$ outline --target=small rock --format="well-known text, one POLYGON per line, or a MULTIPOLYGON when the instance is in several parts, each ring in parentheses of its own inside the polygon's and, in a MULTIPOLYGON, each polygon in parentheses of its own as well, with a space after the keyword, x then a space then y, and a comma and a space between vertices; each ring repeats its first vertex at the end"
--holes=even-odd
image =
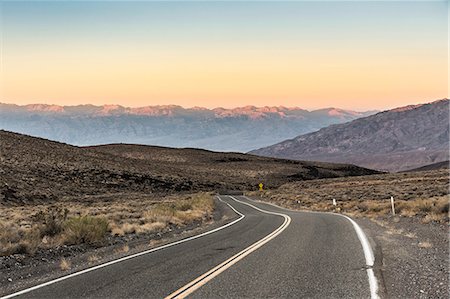
POLYGON ((8 278, 8 281, 11 282, 14 280, 12 278, 8 278))

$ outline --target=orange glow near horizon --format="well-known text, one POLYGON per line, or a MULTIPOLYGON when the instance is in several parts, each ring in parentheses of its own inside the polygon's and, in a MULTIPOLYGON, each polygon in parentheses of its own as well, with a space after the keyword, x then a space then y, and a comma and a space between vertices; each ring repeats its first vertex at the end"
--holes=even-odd
POLYGON ((282 53, 246 53, 234 56, 223 53, 200 53, 189 53, 189 57, 163 56, 142 60, 138 57, 116 60, 115 56, 105 57, 98 54, 66 62, 64 57, 40 55, 30 56, 24 60, 22 55, 10 55, 4 65, 6 75, 3 79, 3 101, 11 101, 18 104, 41 103, 71 105, 84 103, 97 104, 119 104, 127 106, 143 106, 161 104, 177 104, 182 106, 233 107, 246 105, 265 106, 279 105, 315 108, 333 106, 356 109, 379 109, 394 106, 434 100, 446 96, 447 72, 438 56, 419 60, 407 57, 376 57, 369 61, 355 53, 334 57, 309 56, 302 58, 282 53))
MULTIPOLYGON (((355 28, 354 37, 350 38, 344 29, 353 28, 350 22, 336 38, 326 31, 306 32, 297 40, 290 40, 293 31, 280 41, 274 41, 262 31, 251 40, 233 40, 235 31, 217 25, 224 33, 224 40, 209 40, 203 37, 202 29, 194 28, 191 33, 193 42, 158 35, 141 41, 128 41, 114 37, 109 39, 97 33, 87 37, 90 32, 77 29, 73 38, 58 37, 58 32, 48 36, 31 36, 27 39, 19 37, 23 32, 3 36, 0 102, 23 104, 39 103, 65 105, 92 104, 117 104, 130 107, 174 104, 186 107, 201 106, 209 108, 220 107, 228 108, 247 105, 264 106, 296 106, 307 109, 334 107, 357 110, 386 109, 411 104, 427 102, 447 97, 448 67, 446 42, 440 40, 440 34, 431 37, 426 47, 410 36, 391 37, 386 28, 369 27, 378 40, 364 37, 362 29, 355 28)), ((424 29, 416 34, 421 38, 431 34, 424 29)), ((184 30, 182 25, 173 32, 184 30)), ((400 23, 402 31, 406 25, 400 23)))

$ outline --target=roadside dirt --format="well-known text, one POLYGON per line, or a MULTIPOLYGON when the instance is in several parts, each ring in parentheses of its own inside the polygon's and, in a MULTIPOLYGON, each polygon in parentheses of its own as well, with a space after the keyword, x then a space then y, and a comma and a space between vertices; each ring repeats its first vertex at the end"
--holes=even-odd
POLYGON ((216 200, 216 208, 210 221, 206 223, 202 223, 198 221, 187 226, 181 227, 172 226, 160 233, 142 234, 128 234, 124 236, 109 236, 108 241, 108 245, 97 248, 91 247, 87 245, 63 246, 54 249, 40 250, 32 256, 23 254, 16 254, 9 256, 0 257, 0 295, 5 295, 20 290, 66 275, 113 260, 147 250, 182 239, 213 229, 233 220, 237 216, 229 207, 216 200), (63 259, 66 261, 65 265, 60 264, 63 259), (66 265, 68 268, 64 269, 66 265))
POLYGON ((448 224, 433 222, 424 224, 417 218, 394 216, 375 219, 359 218, 355 219, 365 231, 368 237, 374 241, 376 258, 375 271, 381 287, 381 294, 383 298, 449 298, 449 261, 448 224))

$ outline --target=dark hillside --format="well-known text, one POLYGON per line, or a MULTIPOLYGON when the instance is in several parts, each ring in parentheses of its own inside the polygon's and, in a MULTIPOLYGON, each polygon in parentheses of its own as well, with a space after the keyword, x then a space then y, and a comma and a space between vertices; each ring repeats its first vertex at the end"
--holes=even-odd
POLYGON ((219 153, 194 149, 176 149, 136 145, 111 145, 82 148, 42 139, 0 130, 0 202, 42 202, 52 200, 60 200, 88 195, 115 193, 167 193, 183 191, 210 191, 220 189, 254 189, 260 181, 270 188, 274 188, 291 181, 340 176, 373 174, 374 171, 350 165, 293 161, 259 157, 251 155, 231 153, 219 153))

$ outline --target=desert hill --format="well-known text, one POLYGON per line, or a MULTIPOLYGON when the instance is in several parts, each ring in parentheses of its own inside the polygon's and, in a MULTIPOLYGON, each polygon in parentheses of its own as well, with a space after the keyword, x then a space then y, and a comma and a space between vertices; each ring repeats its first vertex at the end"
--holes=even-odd
POLYGON ((5 131, 0 131, 0 202, 41 202, 55 200, 61 200, 88 195, 115 193, 166 193, 184 191, 211 191, 219 189, 255 189, 258 183, 262 182, 268 187, 272 188, 291 181, 340 176, 374 174, 374 171, 350 165, 293 161, 259 157, 251 155, 234 153, 220 153, 194 149, 174 149, 148 146, 119 144, 90 147, 79 147, 5 131))
POLYGON ((407 172, 422 171, 441 170, 449 169, 449 167, 450 161, 446 160, 448 161, 444 161, 431 164, 427 165, 421 167, 408 170, 406 170, 407 172))
POLYGON ((332 125, 315 132, 307 134, 267 147, 252 151, 251 153, 263 156, 302 160, 350 163, 364 167, 386 171, 401 171, 443 161, 449 160, 449 99, 443 99, 432 103, 403 107, 378 113, 367 117, 361 118, 342 124, 332 125))

